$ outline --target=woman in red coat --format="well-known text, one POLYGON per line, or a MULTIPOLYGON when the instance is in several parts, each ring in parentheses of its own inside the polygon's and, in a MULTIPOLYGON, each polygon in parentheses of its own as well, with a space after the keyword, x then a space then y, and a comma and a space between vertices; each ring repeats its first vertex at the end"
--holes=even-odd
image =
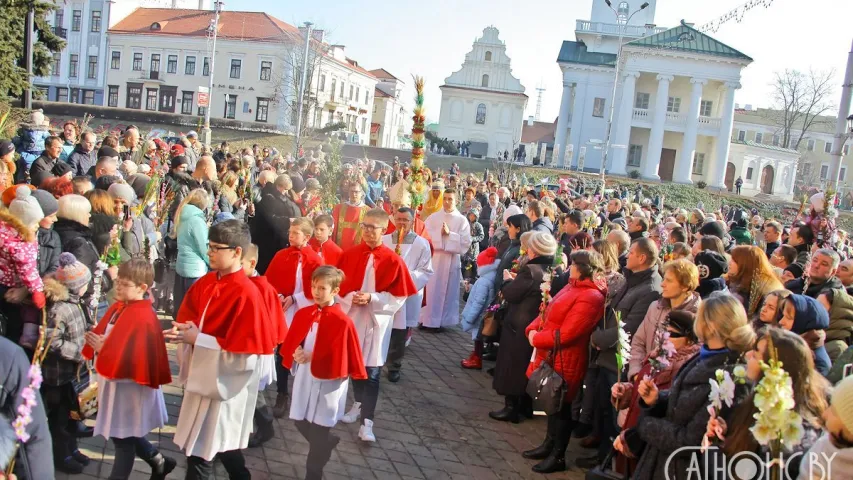
POLYGON ((569 285, 562 289, 551 301, 544 315, 536 318, 526 329, 527 336, 536 352, 526 371, 529 377, 547 357, 555 345, 556 333, 559 329, 559 345, 553 360, 554 369, 565 381, 568 388, 563 407, 559 412, 548 416, 548 427, 543 445, 523 453, 524 458, 544 460, 533 467, 536 473, 548 473, 566 470, 565 455, 573 427, 571 402, 582 385, 587 368, 590 337, 596 325, 603 318, 606 292, 606 282, 603 275, 604 267, 601 255, 593 251, 577 251, 572 253, 569 285))

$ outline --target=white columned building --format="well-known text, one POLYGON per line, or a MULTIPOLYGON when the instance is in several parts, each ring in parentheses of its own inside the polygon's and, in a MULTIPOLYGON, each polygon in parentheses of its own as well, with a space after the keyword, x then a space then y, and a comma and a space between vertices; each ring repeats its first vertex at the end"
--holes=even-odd
POLYGON ((585 151, 583 170, 599 172, 604 151, 596 147, 606 140, 607 124, 611 100, 616 104, 611 132, 611 148, 606 169, 610 174, 627 175, 634 171, 647 180, 673 181, 686 184, 702 181, 711 187, 724 188, 734 110, 734 96, 740 81, 742 69, 752 62, 751 58, 684 23, 670 29, 654 26, 655 1, 632 17, 629 23, 623 23, 638 6, 624 1, 614 5, 619 13, 618 19, 602 0, 594 0, 591 21, 577 20, 576 41, 563 41, 558 60, 563 76, 563 92, 555 137, 557 164, 567 168, 577 168, 581 150, 585 151), (615 99, 612 94, 620 31, 624 34, 620 70, 615 99))

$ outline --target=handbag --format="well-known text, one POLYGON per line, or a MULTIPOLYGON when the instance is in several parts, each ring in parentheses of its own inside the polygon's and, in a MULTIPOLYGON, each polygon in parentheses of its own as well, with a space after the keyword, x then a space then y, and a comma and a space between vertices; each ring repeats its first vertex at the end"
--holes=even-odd
POLYGON ((85 362, 86 370, 84 375, 80 375, 79 368, 77 378, 72 382, 78 401, 78 410, 71 412, 70 416, 75 420, 81 421, 85 419, 94 417, 98 411, 98 383, 95 379, 89 361, 85 362))
POLYGON ((495 316, 495 312, 490 312, 485 313, 483 320, 482 337, 491 337, 495 335, 498 331, 499 321, 495 316))
POLYGON ((617 450, 611 447, 609 453, 601 464, 587 471, 585 475, 585 480, 626 480, 628 476, 625 474, 620 474, 611 468, 613 458, 617 450))
POLYGON ((554 346, 546 359, 534 370, 529 379, 526 391, 533 401, 534 409, 543 411, 549 415, 555 414, 562 409, 568 388, 564 379, 556 371, 553 367, 553 362, 558 352, 562 361, 562 350, 559 346, 560 342, 559 329, 555 333, 555 341, 554 346))

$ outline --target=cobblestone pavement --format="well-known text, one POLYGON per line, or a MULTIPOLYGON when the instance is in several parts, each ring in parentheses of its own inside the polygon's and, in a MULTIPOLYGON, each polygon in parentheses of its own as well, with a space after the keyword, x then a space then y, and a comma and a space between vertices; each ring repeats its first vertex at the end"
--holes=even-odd
MULTIPOLYGON (((515 425, 488 419, 488 412, 502 407, 504 401, 491 389, 491 377, 484 371, 463 370, 458 364, 471 350, 470 336, 455 328, 437 334, 416 332, 405 357, 400 383, 392 384, 383 376, 374 427, 377 443, 368 444, 357 439, 358 426, 339 423, 335 430, 341 441, 325 469, 326 479, 508 479, 531 478, 566 479, 583 479, 583 471, 574 466, 568 471, 545 476, 532 473, 531 466, 536 462, 523 459, 520 453, 541 443, 545 425, 544 416, 515 425)), ((304 479, 308 445, 287 417, 277 420, 276 437, 261 448, 243 450, 254 479, 304 479)), ((171 385, 164 387, 170 425, 147 436, 163 453, 177 458, 178 466, 168 478, 184 479, 186 460, 172 441, 182 398, 182 388, 171 385)), ((114 451, 112 444, 100 437, 81 440, 80 449, 94 460, 81 475, 57 475, 58 479, 106 479, 112 467, 114 451)), ((575 458, 592 454, 590 450, 583 451, 573 438, 566 458, 573 463, 575 458)), ((150 469, 138 458, 131 479, 149 479, 150 469)), ((221 464, 217 464, 216 479, 228 479, 221 464)), ((268 402, 275 402, 274 386, 266 392, 268 402)), ((175 376, 174 347, 169 347, 175 376)))

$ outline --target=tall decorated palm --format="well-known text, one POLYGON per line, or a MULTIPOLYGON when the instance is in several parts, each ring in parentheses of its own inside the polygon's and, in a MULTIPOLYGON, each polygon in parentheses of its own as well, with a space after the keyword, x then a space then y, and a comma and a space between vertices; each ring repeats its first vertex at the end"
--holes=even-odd
POLYGON ((414 79, 416 94, 413 120, 412 139, 411 174, 409 180, 409 188, 412 199, 412 207, 416 208, 423 203, 425 193, 429 189, 428 180, 428 170, 424 167, 425 149, 426 144, 425 135, 424 78, 416 75, 414 79))

